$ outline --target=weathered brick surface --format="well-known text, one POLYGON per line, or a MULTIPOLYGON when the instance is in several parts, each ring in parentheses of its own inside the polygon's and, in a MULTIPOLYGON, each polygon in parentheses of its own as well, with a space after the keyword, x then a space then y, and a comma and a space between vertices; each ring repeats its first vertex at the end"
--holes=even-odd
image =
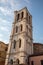
POLYGON ((8 45, 1 41, 0 42, 0 65, 4 65, 5 63, 6 53, 7 51, 8 45))
POLYGON ((33 53, 35 54, 39 53, 37 54, 42 53, 43 53, 43 44, 39 43, 33 43, 33 53))
POLYGON ((0 65, 4 65, 5 63, 5 61, 0 61, 0 65))

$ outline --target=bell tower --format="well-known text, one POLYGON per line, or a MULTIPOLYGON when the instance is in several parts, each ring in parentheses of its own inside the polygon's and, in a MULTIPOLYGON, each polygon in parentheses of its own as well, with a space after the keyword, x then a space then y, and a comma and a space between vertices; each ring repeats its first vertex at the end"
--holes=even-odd
POLYGON ((30 13, 29 12, 26 7, 18 11, 13 12, 15 13, 15 17, 12 27, 11 36, 10 37, 10 41, 7 54, 6 59, 5 65, 7 65, 14 64, 12 65, 17 64, 27 64, 27 59, 28 55, 34 54, 33 53, 33 43, 32 39, 33 41, 32 36, 32 17, 30 13))

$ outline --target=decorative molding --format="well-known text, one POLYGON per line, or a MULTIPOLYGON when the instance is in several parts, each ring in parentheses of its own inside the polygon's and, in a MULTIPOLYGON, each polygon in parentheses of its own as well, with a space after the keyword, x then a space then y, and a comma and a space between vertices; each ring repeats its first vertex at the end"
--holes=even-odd
POLYGON ((11 53, 7 53, 7 55, 13 55, 21 53, 26 53, 24 54, 28 55, 28 53, 24 51, 17 51, 19 52, 11 53))

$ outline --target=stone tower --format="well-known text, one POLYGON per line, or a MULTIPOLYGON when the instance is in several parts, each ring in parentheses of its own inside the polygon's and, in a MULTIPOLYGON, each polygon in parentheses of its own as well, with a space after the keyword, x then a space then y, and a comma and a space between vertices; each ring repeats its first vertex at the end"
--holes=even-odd
POLYGON ((12 65, 19 64, 27 64, 27 58, 29 54, 30 56, 33 52, 33 46, 32 42, 33 44, 32 39, 32 17, 30 13, 28 11, 26 7, 18 11, 13 12, 15 13, 15 18, 13 23, 12 28, 10 39, 10 41, 9 45, 6 59, 5 64, 6 65, 7 65, 14 64, 12 65))

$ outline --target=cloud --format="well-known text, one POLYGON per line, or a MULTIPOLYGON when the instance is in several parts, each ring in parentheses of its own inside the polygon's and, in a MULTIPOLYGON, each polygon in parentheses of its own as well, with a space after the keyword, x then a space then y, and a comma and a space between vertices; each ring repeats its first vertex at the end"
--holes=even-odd
MULTIPOLYGON (((0 2, 2 4, 2 6, 0 6, 0 11, 1 13, 0 13, 0 17, 2 13, 5 16, 5 18, 7 18, 7 20, 6 19, 3 19, 3 17, 2 18, 0 18, 0 22, 1 22, 1 24, 7 25, 6 26, 3 26, 2 25, 0 26, 0 30, 2 32, 2 34, 0 33, 0 40, 1 40, 7 43, 8 42, 8 39, 6 38, 5 37, 3 38, 3 36, 5 35, 3 32, 5 32, 6 33, 6 37, 8 37, 10 35, 10 32, 9 32, 11 27, 10 26, 11 26, 11 24, 8 24, 12 22, 9 22, 8 20, 11 19, 12 16, 15 16, 13 15, 14 13, 13 12, 14 12, 14 10, 20 9, 21 6, 23 6, 22 3, 24 2, 25 3, 29 4, 30 3, 30 0, 0 0, 0 2), (7 18, 7 14, 8 16, 11 16, 7 18), (10 18, 8 19, 8 18, 10 18), (7 27, 6 27, 7 26, 7 27), (8 26, 9 26, 9 27, 8 26), (10 27, 10 28, 9 28, 10 27), (4 38, 5 38, 5 39, 4 38)), ((25 5, 24 5, 25 6, 25 5)), ((11 20, 10 20, 11 21, 11 20)))
POLYGON ((11 23, 6 20, 1 18, 0 18, 0 22, 5 24, 9 23, 7 24, 11 23))
POLYGON ((2 41, 3 35, 4 34, 0 34, 0 41, 2 41))
POLYGON ((5 32, 5 31, 8 32, 9 32, 9 29, 7 27, 1 26, 0 29, 1 30, 5 32))
POLYGON ((14 11, 18 6, 21 2, 21 0, 9 0, 9 4, 11 8, 12 11, 14 11))
POLYGON ((1 18, 0 17, 0 22, 4 23, 8 22, 7 21, 1 18))
POLYGON ((2 41, 6 44, 7 44, 9 40, 4 39, 6 40, 2 39, 4 38, 0 38, 0 41, 2 41))
POLYGON ((3 41, 3 36, 4 35, 0 34, 0 41, 3 41))
POLYGON ((0 38, 0 41, 2 41, 2 38, 0 38))
POLYGON ((7 15, 11 15, 12 11, 11 13, 11 10, 10 10, 5 7, 0 7, 0 11, 6 16, 7 15))
POLYGON ((30 0, 23 0, 27 3, 30 3, 30 0))
POLYGON ((5 44, 8 44, 9 40, 5 40, 7 39, 3 40, 5 44))
POLYGON ((3 37, 3 34, 0 34, 0 37, 3 37))
MULTIPOLYGON (((12 15, 14 10, 15 10, 20 7, 21 4, 22 6, 21 2, 22 4, 22 0, 14 0, 16 1, 12 0, 1 0, 1 2, 5 2, 4 6, 5 5, 4 7, 0 7, 0 11, 6 16, 7 15, 12 15)), ((30 4, 30 0, 24 0, 26 4, 27 2, 28 6, 30 4)))
POLYGON ((8 2, 8 0, 0 0, 0 3, 4 3, 8 2))
POLYGON ((10 4, 13 8, 16 3, 14 3, 14 0, 11 0, 10 3, 10 4))

